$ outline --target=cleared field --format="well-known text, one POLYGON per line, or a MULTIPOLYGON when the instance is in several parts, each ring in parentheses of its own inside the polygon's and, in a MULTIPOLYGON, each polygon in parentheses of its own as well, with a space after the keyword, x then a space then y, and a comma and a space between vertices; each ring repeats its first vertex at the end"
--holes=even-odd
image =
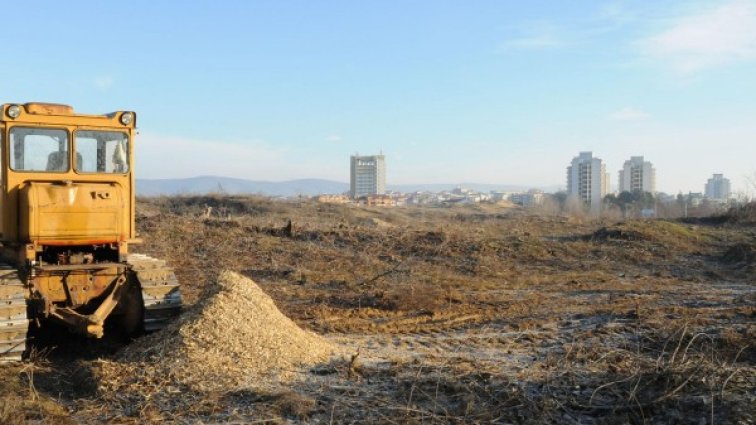
MULTIPOLYGON (((756 409, 756 348, 756 221, 753 209, 723 217, 688 222, 654 220, 614 222, 534 215, 487 205, 452 208, 371 209, 244 197, 145 198, 138 204, 138 225, 145 244, 136 249, 174 265, 189 305, 208 298, 222 269, 235 271, 253 280, 297 326, 323 335, 339 352, 328 361, 292 367, 276 378, 234 368, 234 379, 202 383, 173 373, 149 374, 141 359, 128 353, 150 345, 138 340, 127 347, 115 338, 98 342, 47 334, 35 338, 31 363, 2 368, 0 423, 70 423, 100 421, 115 423, 171 422, 470 423, 753 423, 756 409), (125 384, 118 375, 136 376, 125 384)), ((267 323, 244 312, 244 304, 229 303, 242 326, 267 323)), ((164 337, 174 340, 184 328, 178 326, 164 337)), ((211 349, 223 352, 227 338, 211 349)), ((233 341, 235 354, 246 340, 233 341)))

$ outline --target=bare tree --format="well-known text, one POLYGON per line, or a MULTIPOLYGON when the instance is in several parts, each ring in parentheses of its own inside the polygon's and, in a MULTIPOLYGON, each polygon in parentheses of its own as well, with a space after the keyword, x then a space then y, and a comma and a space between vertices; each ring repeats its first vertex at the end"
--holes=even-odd
POLYGON ((745 178, 746 183, 745 196, 745 200, 746 202, 750 200, 752 201, 756 200, 756 170, 750 175, 746 175, 745 178))

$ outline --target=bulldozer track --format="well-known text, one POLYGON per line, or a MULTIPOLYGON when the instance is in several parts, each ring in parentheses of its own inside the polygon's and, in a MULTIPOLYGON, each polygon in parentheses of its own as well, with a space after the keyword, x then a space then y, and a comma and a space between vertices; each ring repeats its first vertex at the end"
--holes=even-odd
POLYGON ((27 304, 25 295, 27 291, 15 268, 7 264, 0 263, 0 363, 6 362, 21 361, 26 347, 27 334, 29 326, 29 321, 27 315, 27 304))
POLYGON ((172 268, 166 265, 166 261, 153 258, 143 254, 130 254, 127 261, 137 278, 141 286, 144 314, 144 331, 155 331, 161 329, 174 317, 180 313, 182 303, 180 292, 180 286, 172 268))
POLYGON ((372 333, 398 334, 413 333, 431 335, 440 332, 465 329, 487 323, 497 319, 496 312, 486 311, 440 312, 429 315, 418 315, 414 313, 400 312, 383 312, 384 317, 379 317, 372 311, 346 311, 335 309, 324 309, 319 312, 318 324, 322 331, 348 334, 361 332, 372 333))

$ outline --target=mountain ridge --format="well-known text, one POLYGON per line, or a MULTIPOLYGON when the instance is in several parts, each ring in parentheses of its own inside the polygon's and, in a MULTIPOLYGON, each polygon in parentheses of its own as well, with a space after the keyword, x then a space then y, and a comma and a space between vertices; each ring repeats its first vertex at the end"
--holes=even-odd
MULTIPOLYGON (((185 195, 215 193, 238 194, 258 194, 270 196, 282 196, 287 197, 300 195, 311 196, 322 194, 341 194, 349 191, 349 183, 330 180, 313 178, 278 181, 252 180, 228 177, 203 175, 188 178, 148 179, 136 179, 136 191, 138 196, 185 195)), ((534 187, 518 185, 478 183, 432 183, 430 184, 409 184, 387 185, 387 189, 400 192, 410 192, 423 191, 438 192, 461 187, 483 192, 488 192, 493 190, 504 191, 524 191, 534 187)), ((545 186, 540 189, 547 191, 557 190, 558 186, 545 186)))

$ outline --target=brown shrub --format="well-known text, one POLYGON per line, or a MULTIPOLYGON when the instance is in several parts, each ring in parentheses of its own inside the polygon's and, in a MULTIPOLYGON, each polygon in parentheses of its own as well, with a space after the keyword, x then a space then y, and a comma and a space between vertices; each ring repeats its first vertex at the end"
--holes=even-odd
POLYGON ((728 222, 732 223, 745 224, 751 224, 756 223, 756 201, 737 207, 731 207, 724 216, 728 222))
POLYGON ((449 298, 446 291, 436 286, 424 283, 423 284, 411 285, 405 288, 399 288, 393 289, 383 295, 381 302, 381 307, 388 310, 397 311, 420 312, 433 312, 438 310, 448 303, 449 298))
POLYGON ((279 394, 274 397, 273 404, 274 410, 280 415, 297 419, 302 420, 308 419, 316 408, 317 404, 316 400, 312 397, 295 391, 289 391, 279 394))

